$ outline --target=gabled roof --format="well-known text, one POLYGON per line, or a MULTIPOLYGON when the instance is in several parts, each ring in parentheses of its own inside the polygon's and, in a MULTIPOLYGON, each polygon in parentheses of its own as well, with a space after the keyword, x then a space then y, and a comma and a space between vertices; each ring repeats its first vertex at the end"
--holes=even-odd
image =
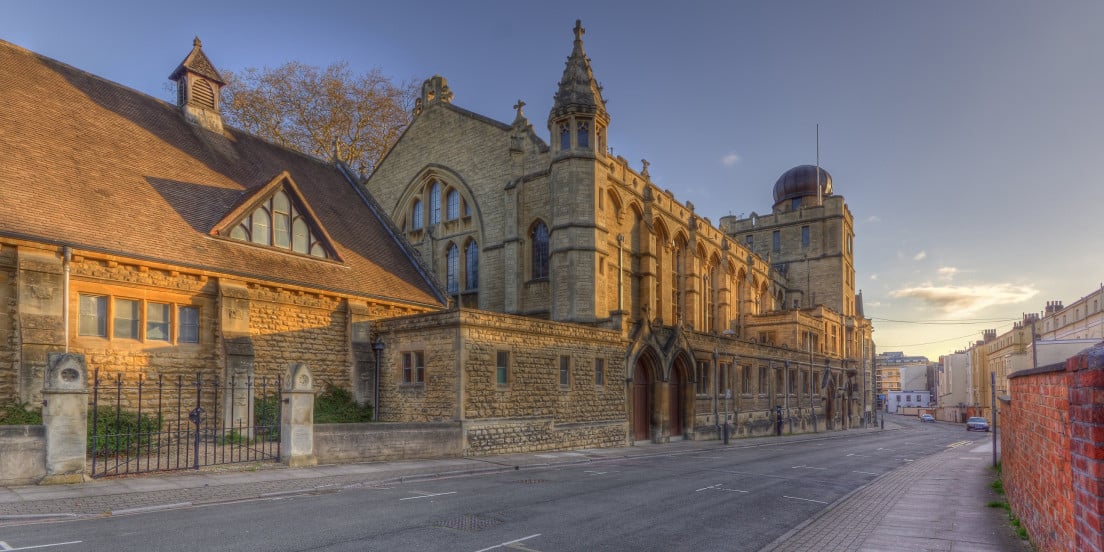
POLYGON ((176 69, 170 74, 169 79, 174 81, 178 80, 187 69, 191 71, 216 82, 221 85, 225 85, 225 82, 202 50, 202 43, 198 37, 194 37, 193 48, 191 51, 176 69))
POLYGON ((423 267, 398 240, 363 191, 335 165, 280 147, 231 127, 219 134, 188 123, 175 106, 0 40, 0 160, 0 235, 73 247, 144 260, 358 296, 435 306, 446 305, 446 295, 427 278, 423 267), (269 187, 290 183, 327 237, 340 260, 326 260, 210 235, 218 224, 269 187))

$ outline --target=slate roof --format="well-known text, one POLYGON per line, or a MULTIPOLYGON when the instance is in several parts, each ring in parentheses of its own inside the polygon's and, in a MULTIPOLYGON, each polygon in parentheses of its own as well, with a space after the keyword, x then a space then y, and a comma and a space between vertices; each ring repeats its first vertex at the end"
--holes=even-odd
POLYGON ((336 165, 285 149, 230 127, 219 135, 187 122, 176 106, 0 40, 0 235, 63 245, 133 258, 365 297, 380 298, 443 307, 444 295, 407 248, 394 237, 392 228, 366 193, 355 186, 336 165), (331 240, 341 261, 323 260, 210 235, 213 228, 251 192, 287 172, 331 240))

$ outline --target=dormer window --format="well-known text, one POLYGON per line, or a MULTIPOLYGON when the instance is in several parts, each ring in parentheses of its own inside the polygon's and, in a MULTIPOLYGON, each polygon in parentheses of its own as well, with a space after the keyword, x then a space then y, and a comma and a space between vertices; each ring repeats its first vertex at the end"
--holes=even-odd
POLYGON ((233 226, 229 233, 231 239, 249 242, 259 245, 279 248, 302 254, 325 259, 333 258, 320 233, 313 229, 313 224, 304 209, 299 208, 288 193, 281 189, 259 204, 233 226))

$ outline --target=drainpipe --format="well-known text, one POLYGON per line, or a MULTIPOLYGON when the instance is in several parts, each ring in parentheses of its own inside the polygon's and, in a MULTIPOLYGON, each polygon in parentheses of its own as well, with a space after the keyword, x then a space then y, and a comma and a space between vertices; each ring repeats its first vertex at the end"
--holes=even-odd
POLYGON ((72 258, 72 249, 68 246, 63 246, 63 253, 64 280, 63 285, 63 302, 64 352, 68 353, 69 349, 70 295, 70 266, 72 258))

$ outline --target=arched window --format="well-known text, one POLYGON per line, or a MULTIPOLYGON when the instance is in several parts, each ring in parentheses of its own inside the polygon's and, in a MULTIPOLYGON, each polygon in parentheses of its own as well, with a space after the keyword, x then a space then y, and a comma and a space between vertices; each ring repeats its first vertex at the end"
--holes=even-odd
POLYGON ((589 147, 589 125, 584 122, 578 123, 577 136, 577 141, 578 147, 583 148, 589 147))
POLYGON ((532 254, 532 279, 544 279, 549 277, 549 233, 547 227, 543 222, 538 221, 534 226, 531 232, 532 254))
POLYGON ((712 317, 711 313, 712 307, 712 303, 710 278, 708 274, 701 275, 701 321, 703 330, 709 332, 713 330, 712 325, 712 317))
POLYGON ((459 251, 455 244, 449 244, 447 251, 447 257, 446 278, 447 292, 450 294, 455 294, 459 292, 459 251))
POLYGON ((478 271, 479 267, 478 260, 478 246, 475 241, 471 241, 467 244, 465 253, 466 267, 466 290, 474 290, 478 288, 478 271))
POLYGON ((566 150, 570 149, 570 132, 567 124, 561 124, 559 129, 560 131, 560 146, 561 150, 566 150))
POLYGON ((459 193, 454 189, 448 191, 446 198, 446 220, 455 220, 459 218, 460 208, 460 200, 459 193))
POLYGON ((412 229, 417 230, 423 228, 423 208, 421 200, 415 200, 412 209, 412 229))
POLYGON ((277 247, 326 259, 331 255, 316 234, 312 230, 306 216, 293 202, 285 191, 277 191, 231 229, 229 237, 236 240, 247 241, 261 245, 277 247))
POLYGON ((440 205, 440 184, 435 181, 430 185, 429 198, 429 224, 438 224, 440 221, 441 212, 440 205))

